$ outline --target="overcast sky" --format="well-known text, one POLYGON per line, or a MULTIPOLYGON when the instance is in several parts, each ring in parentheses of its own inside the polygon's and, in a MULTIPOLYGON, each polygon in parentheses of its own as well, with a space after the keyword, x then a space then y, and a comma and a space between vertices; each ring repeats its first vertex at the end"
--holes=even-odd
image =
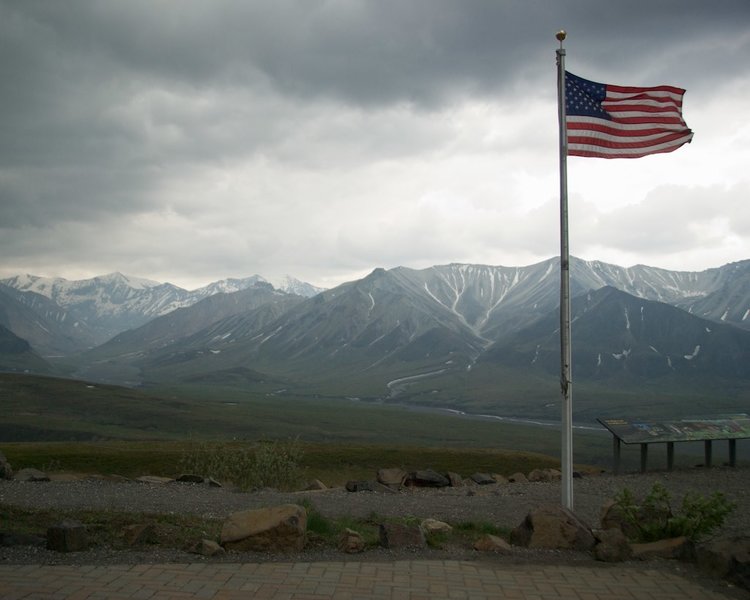
POLYGON ((567 69, 590 80, 623 85, 672 84, 686 89, 684 115, 696 138, 674 153, 633 160, 568 159, 571 254, 621 265, 645 264, 676 270, 700 270, 750 258, 750 2, 746 0, 645 0, 632 2, 511 0, 155 0, 67 1, 0 0, 0 277, 23 273, 79 279, 115 271, 193 288, 227 277, 291 275, 325 288, 362 277, 376 267, 424 267, 456 261, 521 267, 559 254, 559 198, 555 31, 566 28, 567 69))

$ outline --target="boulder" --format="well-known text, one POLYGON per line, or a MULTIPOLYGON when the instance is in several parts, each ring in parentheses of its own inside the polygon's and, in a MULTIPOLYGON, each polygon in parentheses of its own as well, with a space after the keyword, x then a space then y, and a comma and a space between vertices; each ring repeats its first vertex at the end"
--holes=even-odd
POLYGON ((509 477, 508 476, 508 481, 512 483, 527 483, 528 479, 525 474, 518 472, 519 473, 515 473, 509 477))
POLYGON ((379 532, 380 544, 384 547, 389 549, 416 548, 422 548, 426 546, 426 542, 424 533, 420 527, 415 525, 408 525, 400 523, 382 523, 379 528, 379 532))
POLYGON ((633 558, 644 560, 655 558, 691 560, 695 555, 694 546, 690 540, 683 536, 675 538, 670 538, 647 543, 631 544, 632 554, 633 558))
POLYGON ((696 552, 698 568, 705 574, 713 577, 725 579, 750 590, 750 537, 746 536, 717 539, 698 547, 696 552))
POLYGON ((492 475, 488 473, 475 473, 469 477, 478 485, 484 485, 495 484, 496 482, 492 475))
POLYGON ((556 481, 561 479, 561 475, 560 471, 553 469, 534 469, 528 474, 527 479, 530 482, 547 482, 556 481))
POLYGON ((14 479, 18 481, 27 482, 46 482, 50 481, 49 477, 43 472, 37 469, 33 468, 25 468, 20 470, 14 475, 14 479))
POLYGON ((364 539, 361 534, 354 530, 347 528, 341 533, 338 544, 338 549, 342 552, 350 554, 360 553, 364 551, 365 547, 364 539))
POLYGON ((136 478, 135 481, 142 483, 149 484, 162 485, 175 481, 171 478, 158 476, 147 475, 136 478))
POLYGON ((345 484, 345 489, 350 492, 376 491, 375 490, 374 482, 368 481, 357 481, 353 480, 349 481, 345 484))
POLYGON ((377 473, 377 481, 382 484, 391 487, 399 488, 403 485, 408 475, 405 471, 399 468, 385 468, 383 469, 379 469, 377 473))
POLYGON ((462 477, 457 473, 453 472, 449 472, 445 474, 450 483, 450 487, 461 487, 464 485, 464 481, 462 477))
POLYGON ((486 534, 474 542, 473 547, 476 550, 482 552, 491 552, 503 554, 512 554, 512 547, 503 539, 497 536, 489 534, 486 534))
POLYGON ((215 541, 206 539, 203 539, 191 545, 187 550, 188 552, 208 557, 225 554, 225 549, 215 541))
POLYGON ((322 491, 328 489, 324 483, 318 479, 314 479, 305 487, 303 491, 322 491))
POLYGON ((589 527, 570 511, 560 506, 549 505, 530 511, 522 523, 511 532, 511 540, 513 544, 533 548, 568 549, 584 551, 591 551, 595 545, 595 539, 589 527))
POLYGON ((245 551, 249 550, 279 552, 300 551, 304 548, 307 524, 307 515, 304 507, 292 504, 287 504, 274 507, 243 511, 231 514, 223 524, 221 532, 221 544, 228 550, 245 551))
POLYGON ((438 488, 447 487, 451 484, 447 477, 431 469, 427 469, 411 472, 405 482, 407 485, 419 487, 429 487, 438 488))
POLYGON ((150 522, 149 523, 133 524, 126 526, 123 532, 123 539, 128 546, 135 546, 147 544, 153 544, 157 542, 156 537, 156 528, 154 523, 150 522))
POLYGON ((596 560, 607 562, 620 562, 628 560, 632 557, 632 550, 627 538, 620 529, 614 528, 613 529, 601 530, 594 533, 597 544, 594 549, 594 556, 596 560))
POLYGON ((182 474, 173 481, 181 483, 187 483, 200 484, 212 487, 222 487, 222 484, 210 477, 205 477, 200 475, 190 474, 182 474))
POLYGON ((448 533, 452 532, 453 528, 447 523, 433 519, 429 518, 423 520, 420 525, 422 529, 426 534, 441 533, 448 533))
POLYGON ((0 479, 13 479, 13 471, 11 465, 7 460, 4 454, 0 450, 0 479))
POLYGON ((193 483, 200 484, 204 483, 205 479, 203 475, 189 474, 182 474, 174 480, 181 483, 193 483))
POLYGON ((495 483, 503 485, 509 483, 508 479, 502 475, 501 474, 493 473, 492 476, 495 482, 495 483))
POLYGON ((72 520, 64 520, 48 528, 47 533, 47 549, 59 552, 72 552, 85 550, 88 545, 88 538, 86 528, 82 523, 72 520))

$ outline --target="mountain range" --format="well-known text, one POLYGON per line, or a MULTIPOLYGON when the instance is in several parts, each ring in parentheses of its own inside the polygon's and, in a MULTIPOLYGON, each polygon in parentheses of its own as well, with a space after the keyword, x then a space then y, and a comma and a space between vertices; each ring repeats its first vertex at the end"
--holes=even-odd
MULTIPOLYGON (((302 287, 303 295, 275 288, 259 277, 219 282, 191 293, 165 284, 112 275, 71 285, 29 276, 3 280, 0 289, 0 324, 49 360, 51 352, 67 355, 55 368, 64 364, 70 374, 91 380, 141 385, 231 385, 262 393, 352 397, 543 417, 555 414, 558 398, 553 385, 559 370, 559 259, 552 259, 524 267, 453 264, 418 270, 406 268, 376 269, 363 279, 323 291, 302 287), (35 328, 48 331, 33 338, 35 328)), ((573 298, 573 362, 580 415, 591 417, 629 405, 654 411, 654 398, 662 398, 665 412, 690 398, 692 408, 738 410, 750 400, 750 259, 701 272, 679 272, 643 266, 627 268, 595 261, 571 260, 571 294, 573 298)))

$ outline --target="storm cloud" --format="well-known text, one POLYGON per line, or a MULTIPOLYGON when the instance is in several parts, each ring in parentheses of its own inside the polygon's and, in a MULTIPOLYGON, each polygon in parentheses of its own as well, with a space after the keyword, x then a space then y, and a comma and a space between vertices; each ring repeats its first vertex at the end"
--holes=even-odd
POLYGON ((673 84, 686 88, 685 118, 696 133, 694 143, 674 153, 632 161, 570 160, 571 252, 585 258, 693 271, 750 257, 747 205, 750 128, 746 101, 750 85, 750 5, 744 0, 615 3, 595 2, 392 0, 40 2, 7 0, 0 5, 0 276, 23 273, 76 278, 115 271, 194 287, 222 277, 290 274, 326 287, 363 275, 373 268, 461 262, 514 265, 545 259, 557 253, 557 134, 554 32, 566 28, 567 68, 592 80, 639 85, 673 84))

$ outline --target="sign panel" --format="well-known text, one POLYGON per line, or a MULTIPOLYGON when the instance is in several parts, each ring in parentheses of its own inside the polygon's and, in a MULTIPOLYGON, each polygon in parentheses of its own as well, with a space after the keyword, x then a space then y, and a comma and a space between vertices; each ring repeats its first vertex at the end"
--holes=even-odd
POLYGON ((639 443, 672 442, 750 438, 750 417, 746 413, 713 417, 705 417, 687 418, 674 421, 652 421, 617 419, 598 419, 599 422, 624 443, 628 444, 639 443))

